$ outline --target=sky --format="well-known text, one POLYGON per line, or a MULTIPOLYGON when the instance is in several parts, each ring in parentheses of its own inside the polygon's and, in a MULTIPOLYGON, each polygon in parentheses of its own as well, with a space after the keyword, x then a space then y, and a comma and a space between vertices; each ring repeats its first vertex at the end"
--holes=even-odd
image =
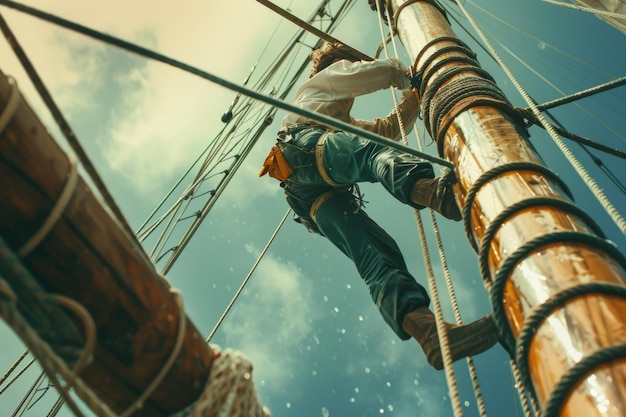
MULTIPOLYGON (((242 352, 254 365, 253 377, 261 402, 276 416, 448 416, 452 414, 444 373, 430 369, 415 341, 402 342, 386 327, 350 261, 326 241, 287 219, 241 295, 213 338, 212 343, 242 352)), ((133 229, 139 228, 153 208, 223 127, 220 118, 236 97, 233 91, 175 69, 141 58, 1 6, 2 13, 42 77, 133 229)), ((296 31, 294 25, 252 0, 227 2, 182 0, 84 2, 76 0, 44 0, 24 3, 157 51, 239 85, 256 67, 251 79, 266 70, 286 40, 296 31)), ((540 103, 626 75, 625 35, 593 16, 534 0, 472 0, 464 3, 531 96, 540 103)), ((278 111, 276 118, 241 167, 167 277, 183 294, 186 312, 202 334, 208 336, 288 208, 275 181, 255 175, 272 143, 284 111, 278 111)), ((626 91, 622 88, 552 112, 571 131, 622 150, 625 146, 626 91)), ((463 319, 469 321, 492 311, 478 271, 478 263, 460 224, 437 217, 463 319)), ((416 280, 427 285, 414 214, 375 185, 364 184, 366 211, 396 239, 416 280)), ((626 238, 601 208, 549 137, 540 129, 532 128, 530 139, 546 163, 562 177, 574 193, 575 201, 592 216, 623 253, 626 248, 626 238)), ((475 359, 488 415, 518 415, 507 353, 498 345, 475 359)), ((357 2, 333 36, 373 56, 380 42, 380 32, 375 15, 364 1, 357 2)), ((62 136, 5 41, 0 38, 0 70, 14 77, 24 95, 53 135, 64 146, 62 136)), ((356 101, 353 116, 369 119, 387 114, 394 104, 387 90, 356 101)), ((621 213, 625 212, 626 197, 591 163, 591 159, 574 144, 570 146, 621 213)), ((0 396, 0 416, 9 415, 40 371, 31 369, 0 396)), ((0 369, 3 373, 24 349, 23 344, 4 324, 0 324, 0 369)), ((527 106, 492 60, 468 38, 482 65, 493 75, 514 105, 527 106)), ((468 376, 461 363, 456 366, 464 416, 478 416, 468 376)), ((306 20, 318 2, 275 1, 306 20)), ((43 416, 58 397, 50 389, 25 416, 43 416)), ((624 161, 594 152, 619 178, 624 161)), ((440 264, 434 266, 441 292, 445 292, 440 264)), ((442 296, 445 318, 453 320, 449 302, 442 296)), ((316 40, 310 34, 303 42, 303 51, 316 40)), ((467 40, 463 30, 453 22, 454 33, 467 40)), ((330 11, 336 11, 340 2, 332 0, 330 11)), ((58 415, 71 416, 66 407, 58 415)), ((399 58, 409 63, 401 49, 399 58)))

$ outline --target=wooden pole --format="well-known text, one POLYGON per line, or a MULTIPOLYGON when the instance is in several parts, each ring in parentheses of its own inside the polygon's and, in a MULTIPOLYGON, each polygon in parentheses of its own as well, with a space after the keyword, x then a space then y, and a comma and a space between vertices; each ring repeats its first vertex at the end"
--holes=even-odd
POLYGON ((546 167, 527 140, 527 134, 516 114, 495 84, 473 58, 473 53, 455 36, 441 10, 430 1, 387 0, 387 10, 400 39, 414 62, 414 68, 422 77, 422 85, 418 92, 427 129, 437 142, 440 154, 455 165, 458 182, 455 189, 458 200, 463 207, 465 228, 470 242, 478 253, 481 272, 491 295, 495 316, 503 336, 503 343, 514 356, 527 385, 536 397, 544 416, 601 416, 620 417, 626 414, 626 278, 624 257, 606 240, 591 218, 573 203, 565 184, 546 167))
POLYGON ((174 363, 154 392, 135 415, 154 417, 166 417, 195 402, 207 383, 214 354, 191 322, 186 318, 168 284, 155 270, 152 264, 106 208, 98 200, 80 177, 71 189, 67 203, 39 242, 24 251, 25 243, 40 232, 62 195, 71 175, 70 159, 53 139, 5 75, 0 72, 0 233, 14 251, 23 253, 22 261, 43 288, 51 293, 63 295, 81 303, 89 312, 97 327, 97 342, 92 361, 78 376, 116 413, 124 412, 150 385, 173 353, 179 331, 179 317, 185 325, 182 336, 182 349, 176 354, 174 363), (17 107, 11 106, 17 94, 17 107))

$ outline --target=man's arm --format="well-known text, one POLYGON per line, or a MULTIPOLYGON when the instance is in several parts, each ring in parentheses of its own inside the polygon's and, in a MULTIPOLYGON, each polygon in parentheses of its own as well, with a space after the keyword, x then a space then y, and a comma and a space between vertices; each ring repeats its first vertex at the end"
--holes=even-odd
MULTIPOLYGON (((371 121, 366 120, 350 119, 352 124, 395 141, 401 140, 401 131, 399 126, 398 117, 395 109, 384 118, 377 118, 371 121)), ((419 106, 416 94, 411 90, 405 90, 402 94, 402 99, 398 106, 398 112, 404 125, 406 133, 410 132, 419 114, 419 106)))
POLYGON ((347 60, 341 60, 331 65, 303 84, 302 88, 315 89, 324 92, 328 100, 340 100, 360 96, 393 86, 400 89, 409 89, 409 81, 407 75, 407 69, 397 58, 389 58, 383 60, 351 62, 347 60))

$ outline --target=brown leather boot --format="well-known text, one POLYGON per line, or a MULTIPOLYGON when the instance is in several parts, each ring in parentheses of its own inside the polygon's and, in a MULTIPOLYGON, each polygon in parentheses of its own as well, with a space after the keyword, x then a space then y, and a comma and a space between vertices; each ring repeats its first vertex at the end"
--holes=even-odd
POLYGON ((419 179, 413 184, 411 192, 411 199, 414 203, 431 208, 450 220, 458 221, 462 219, 462 215, 456 201, 452 185, 456 180, 452 171, 449 171, 439 177, 435 178, 427 178, 419 179))
MULTIPOLYGON (((445 323, 451 355, 453 362, 462 358, 478 354, 492 347, 498 339, 496 326, 491 316, 489 315, 465 325, 456 325, 445 323)), ((430 365, 439 370, 443 369, 442 351, 439 342, 434 314, 427 307, 423 307, 407 314, 403 321, 402 328, 420 344, 430 365)))

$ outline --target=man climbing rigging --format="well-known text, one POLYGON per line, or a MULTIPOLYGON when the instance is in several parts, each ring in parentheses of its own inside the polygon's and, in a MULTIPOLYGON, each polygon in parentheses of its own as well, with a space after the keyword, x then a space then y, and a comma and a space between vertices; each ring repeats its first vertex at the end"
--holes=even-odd
MULTIPOLYGON (((296 219, 311 231, 325 236, 354 262, 360 275, 368 286, 372 298, 386 322, 403 341, 413 337, 420 344, 429 363, 436 369, 444 368, 434 315, 429 309, 430 300, 426 290, 408 271, 403 257, 395 241, 364 212, 357 186, 359 182, 378 182, 399 201, 418 209, 430 207, 447 218, 458 221, 461 215, 452 190, 452 172, 435 178, 432 166, 423 160, 345 132, 333 130, 298 114, 290 113, 284 117, 276 144, 266 159, 259 175, 268 174, 280 181, 288 203, 295 213, 296 219)), ((311 53, 313 64, 310 77, 295 93, 294 106, 329 116, 397 141, 401 135, 398 114, 409 131, 418 116, 419 106, 416 94, 411 90, 406 68, 395 58, 362 62, 345 45, 329 43, 311 53), (404 90, 398 108, 385 117, 369 121, 355 119, 349 114, 355 97, 391 87, 404 90)), ((453 361, 485 351, 497 342, 497 332, 491 316, 486 316, 471 323, 459 326, 445 323, 453 361)))

